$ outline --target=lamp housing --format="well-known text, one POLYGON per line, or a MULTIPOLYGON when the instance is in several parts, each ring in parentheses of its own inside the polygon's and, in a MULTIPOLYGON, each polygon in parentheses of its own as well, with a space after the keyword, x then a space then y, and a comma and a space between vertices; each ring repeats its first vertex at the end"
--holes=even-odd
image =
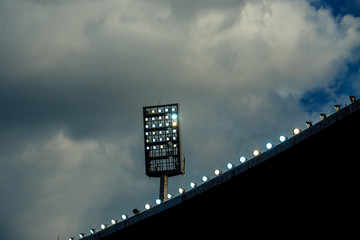
POLYGON ((185 173, 185 164, 182 158, 181 138, 180 119, 180 107, 178 103, 173 104, 150 106, 143 107, 144 140, 145 152, 145 163, 146 175, 150 177, 173 176, 183 174, 185 173))

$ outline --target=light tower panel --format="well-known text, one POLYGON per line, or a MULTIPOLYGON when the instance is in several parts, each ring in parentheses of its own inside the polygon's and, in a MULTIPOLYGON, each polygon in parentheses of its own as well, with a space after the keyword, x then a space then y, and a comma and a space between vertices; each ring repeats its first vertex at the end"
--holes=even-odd
POLYGON ((176 104, 160 105, 143 107, 144 138, 145 154, 146 175, 150 177, 175 176, 176 175, 184 174, 185 170, 184 167, 184 163, 182 159, 180 122, 180 111, 179 104, 175 103, 176 104))

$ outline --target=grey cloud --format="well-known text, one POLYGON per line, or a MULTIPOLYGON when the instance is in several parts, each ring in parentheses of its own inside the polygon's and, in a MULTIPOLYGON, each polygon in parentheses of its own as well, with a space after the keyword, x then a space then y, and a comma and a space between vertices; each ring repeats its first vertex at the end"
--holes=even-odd
MULTIPOLYGON (((201 174, 212 174, 214 168, 221 168, 228 161, 236 162, 240 153, 250 157, 252 147, 263 147, 266 141, 277 141, 278 134, 291 135, 291 129, 314 117, 302 109, 300 100, 306 91, 320 86, 325 88, 333 83, 335 74, 346 71, 347 62, 357 62, 358 56, 352 51, 359 47, 359 19, 349 15, 335 19, 327 9, 314 9, 304 1, 168 1, 155 0, 151 1, 80 1, 51 4, 37 4, 27 1, 5 1, 4 8, 0 8, 0 29, 6 36, 0 39, 0 107, 2 114, 0 121, 0 188, 4 195, 0 209, 9 219, 0 218, 8 230, 0 230, 0 236, 20 240, 26 236, 30 239, 55 239, 60 233, 61 239, 96 226, 136 207, 141 208, 146 201, 153 201, 157 196, 158 179, 149 179, 145 176, 142 137, 142 106, 151 104, 177 102, 181 103, 183 147, 188 159, 186 176, 171 178, 170 189, 174 194, 177 187, 200 179, 201 174), (24 229, 23 233, 14 233, 16 223, 24 229)), ((336 100, 345 101, 345 97, 334 94, 326 109, 336 100)))
POLYGON ((172 16, 177 20, 186 21, 186 22, 195 20, 199 14, 206 13, 210 11, 222 11, 231 12, 230 10, 242 8, 246 2, 243 0, 237 0, 215 1, 198 0, 194 1, 188 0, 186 1, 170 1, 172 12, 172 16))

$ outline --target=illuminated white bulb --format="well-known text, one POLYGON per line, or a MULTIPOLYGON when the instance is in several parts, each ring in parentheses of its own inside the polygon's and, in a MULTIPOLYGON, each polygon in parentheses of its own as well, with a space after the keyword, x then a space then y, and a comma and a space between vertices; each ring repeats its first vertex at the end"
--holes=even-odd
POLYGON ((223 173, 219 170, 217 168, 214 172, 216 176, 218 176, 223 173))
POLYGON ((281 142, 284 142, 286 139, 286 137, 282 135, 279 137, 279 141, 281 142))
POLYGON ((205 182, 209 180, 210 178, 204 175, 202 178, 203 182, 205 182))
POLYGON ((252 156, 256 156, 260 155, 260 151, 255 149, 256 150, 253 150, 252 154, 254 155, 252 156))
POLYGON ((231 163, 227 163, 227 167, 229 170, 233 168, 235 166, 231 163))
POLYGON ((294 128, 293 131, 294 134, 296 135, 300 133, 302 131, 298 128, 294 128))
POLYGON ((194 188, 198 186, 195 182, 191 182, 190 185, 191 188, 194 188))
POLYGON ((266 147, 268 150, 272 148, 274 146, 270 143, 268 143, 267 142, 266 147))

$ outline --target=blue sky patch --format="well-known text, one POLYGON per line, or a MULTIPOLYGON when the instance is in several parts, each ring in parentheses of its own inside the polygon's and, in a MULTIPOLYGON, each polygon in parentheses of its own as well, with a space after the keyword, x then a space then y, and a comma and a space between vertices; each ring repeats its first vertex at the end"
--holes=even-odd
POLYGON ((318 1, 310 1, 310 4, 317 8, 331 8, 332 12, 334 16, 344 16, 348 14, 352 15, 357 17, 360 16, 360 1, 356 0, 322 0, 318 1))

